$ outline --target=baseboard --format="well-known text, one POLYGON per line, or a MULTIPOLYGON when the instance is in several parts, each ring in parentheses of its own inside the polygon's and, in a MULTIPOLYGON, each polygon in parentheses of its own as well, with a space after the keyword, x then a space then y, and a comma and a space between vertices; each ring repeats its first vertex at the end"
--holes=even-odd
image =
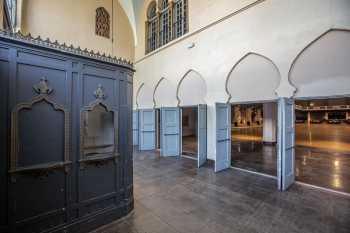
MULTIPOLYGON (((124 202, 122 205, 108 208, 98 211, 90 216, 82 217, 73 222, 63 225, 41 232, 42 233, 63 233, 61 232, 70 233, 87 233, 95 230, 105 225, 121 219, 129 215, 133 211, 134 207, 134 199, 132 199, 124 202)), ((10 231, 10 227, 0 227, 0 233, 23 233, 17 231, 11 232, 15 230, 10 231)))

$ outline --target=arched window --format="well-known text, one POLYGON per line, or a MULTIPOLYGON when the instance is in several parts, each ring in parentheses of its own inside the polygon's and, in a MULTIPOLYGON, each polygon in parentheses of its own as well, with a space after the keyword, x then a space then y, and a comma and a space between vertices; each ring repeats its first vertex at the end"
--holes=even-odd
POLYGON ((4 18, 3 27, 6 29, 14 29, 16 26, 17 7, 17 0, 6 0, 2 3, 4 4, 3 8, 4 12, 4 15, 3 20, 4 18))
POLYGON ((160 33, 159 31, 160 45, 158 46, 161 46, 167 43, 171 40, 171 9, 170 9, 168 0, 161 0, 160 9, 160 33))
POLYGON ((157 6, 155 1, 152 1, 150 5, 147 12, 147 20, 146 24, 147 28, 147 52, 149 52, 155 50, 157 47, 157 35, 158 23, 157 10, 157 6))
POLYGON ((173 37, 176 38, 177 38, 187 33, 188 29, 188 15, 187 11, 188 7, 187 4, 187 0, 178 0, 174 2, 173 17, 173 37))
POLYGON ((156 1, 152 1, 149 6, 147 11, 146 34, 146 54, 166 44, 172 40, 182 36, 183 35, 188 32, 188 13, 187 0, 158 0, 156 1))
POLYGON ((108 12, 104 7, 100 7, 96 9, 96 20, 95 31, 96 35, 108 38, 110 38, 110 17, 108 12))
POLYGON ((160 0, 160 10, 164 10, 164 9, 168 8, 169 4, 169 1, 167 0, 160 0))

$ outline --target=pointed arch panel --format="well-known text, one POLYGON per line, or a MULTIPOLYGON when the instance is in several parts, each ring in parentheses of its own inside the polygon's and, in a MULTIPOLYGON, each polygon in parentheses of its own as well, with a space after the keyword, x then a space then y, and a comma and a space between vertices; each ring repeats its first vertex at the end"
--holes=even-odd
POLYGON ((153 98, 153 88, 148 85, 144 83, 144 84, 141 85, 137 95, 137 105, 139 109, 153 108, 154 107, 153 98))
POLYGON ((349 63, 350 59, 350 30, 344 30, 332 29, 318 37, 302 50, 294 60, 289 73, 290 82, 297 88, 296 97, 310 97, 329 96, 350 94, 350 67, 349 63))
POLYGON ((189 106, 201 104, 205 104, 205 98, 207 94, 207 86, 205 81, 203 77, 197 72, 193 70, 189 70, 183 77, 180 81, 178 85, 177 92, 178 105, 181 106, 189 106))
POLYGON ((156 108, 161 107, 174 107, 177 105, 176 92, 176 86, 172 84, 169 80, 165 78, 161 78, 157 84, 154 93, 154 100, 155 106, 156 108))
POLYGON ((226 90, 229 96, 229 101, 246 101, 269 100, 276 99, 277 97, 275 91, 279 85, 281 77, 278 69, 276 65, 268 58, 262 55, 254 53, 248 53, 239 60, 234 66, 231 70, 227 78, 226 85, 226 90))

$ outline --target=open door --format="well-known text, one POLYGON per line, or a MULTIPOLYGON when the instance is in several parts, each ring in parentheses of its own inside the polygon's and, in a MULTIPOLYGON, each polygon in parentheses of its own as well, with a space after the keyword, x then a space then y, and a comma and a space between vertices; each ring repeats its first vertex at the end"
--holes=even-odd
POLYGON ((278 132, 279 132, 278 139, 279 150, 278 165, 278 186, 279 190, 284 191, 288 189, 295 181, 295 154, 294 156, 295 136, 294 102, 292 99, 284 98, 279 99, 278 124, 279 127, 278 132))
POLYGON ((136 146, 140 143, 138 141, 139 139, 139 134, 138 136, 139 130, 139 125, 138 112, 139 111, 135 110, 133 112, 133 145, 136 146))
POLYGON ((198 126, 197 131, 197 135, 198 155, 198 161, 197 159, 198 164, 198 168, 204 165, 207 159, 207 105, 198 105, 198 117, 197 122, 198 126))
POLYGON ((218 172, 228 168, 231 166, 231 106, 228 104, 216 103, 216 155, 215 168, 215 172, 218 172))
POLYGON ((166 157, 169 156, 180 156, 180 109, 176 107, 170 107, 166 108, 161 108, 161 155, 166 157))
POLYGON ((154 150, 155 148, 156 129, 155 124, 155 110, 153 109, 144 109, 139 111, 139 123, 140 121, 139 130, 139 148, 141 151, 148 150, 154 150))

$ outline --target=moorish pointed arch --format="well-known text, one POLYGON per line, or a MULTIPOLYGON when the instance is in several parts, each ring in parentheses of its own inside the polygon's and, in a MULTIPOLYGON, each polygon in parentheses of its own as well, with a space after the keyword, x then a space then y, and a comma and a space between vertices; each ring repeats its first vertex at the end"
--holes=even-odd
POLYGON ((177 105, 176 90, 176 86, 169 80, 163 77, 157 82, 157 83, 154 89, 153 98, 154 106, 155 108, 162 107, 174 107, 177 105))
POLYGON ((205 98, 207 94, 207 87, 206 82, 200 73, 192 69, 190 69, 184 74, 178 84, 177 88, 176 95, 178 102, 178 106, 191 106, 201 104, 205 104, 205 98))
POLYGON ((321 34, 304 47, 295 57, 289 70, 288 78, 291 83, 295 86, 297 90, 295 94, 296 97, 312 97, 347 95, 350 94, 350 68, 349 64, 350 56, 350 29, 340 29, 332 28, 321 34))
POLYGON ((154 104, 153 99, 153 88, 147 84, 146 83, 142 83, 138 89, 137 91, 136 98, 136 104, 138 109, 142 109, 153 108, 154 104))
POLYGON ((139 102, 138 101, 140 92, 142 89, 142 87, 146 84, 142 83, 138 88, 136 92, 136 97, 135 95, 136 103, 136 108, 139 109, 139 102))
POLYGON ((281 77, 280 71, 275 63, 269 58, 265 56, 258 53, 253 52, 249 52, 239 59, 231 69, 226 78, 225 86, 225 90, 228 96, 229 96, 227 102, 238 101, 243 101, 272 100, 277 98, 276 91, 280 83, 281 77))

